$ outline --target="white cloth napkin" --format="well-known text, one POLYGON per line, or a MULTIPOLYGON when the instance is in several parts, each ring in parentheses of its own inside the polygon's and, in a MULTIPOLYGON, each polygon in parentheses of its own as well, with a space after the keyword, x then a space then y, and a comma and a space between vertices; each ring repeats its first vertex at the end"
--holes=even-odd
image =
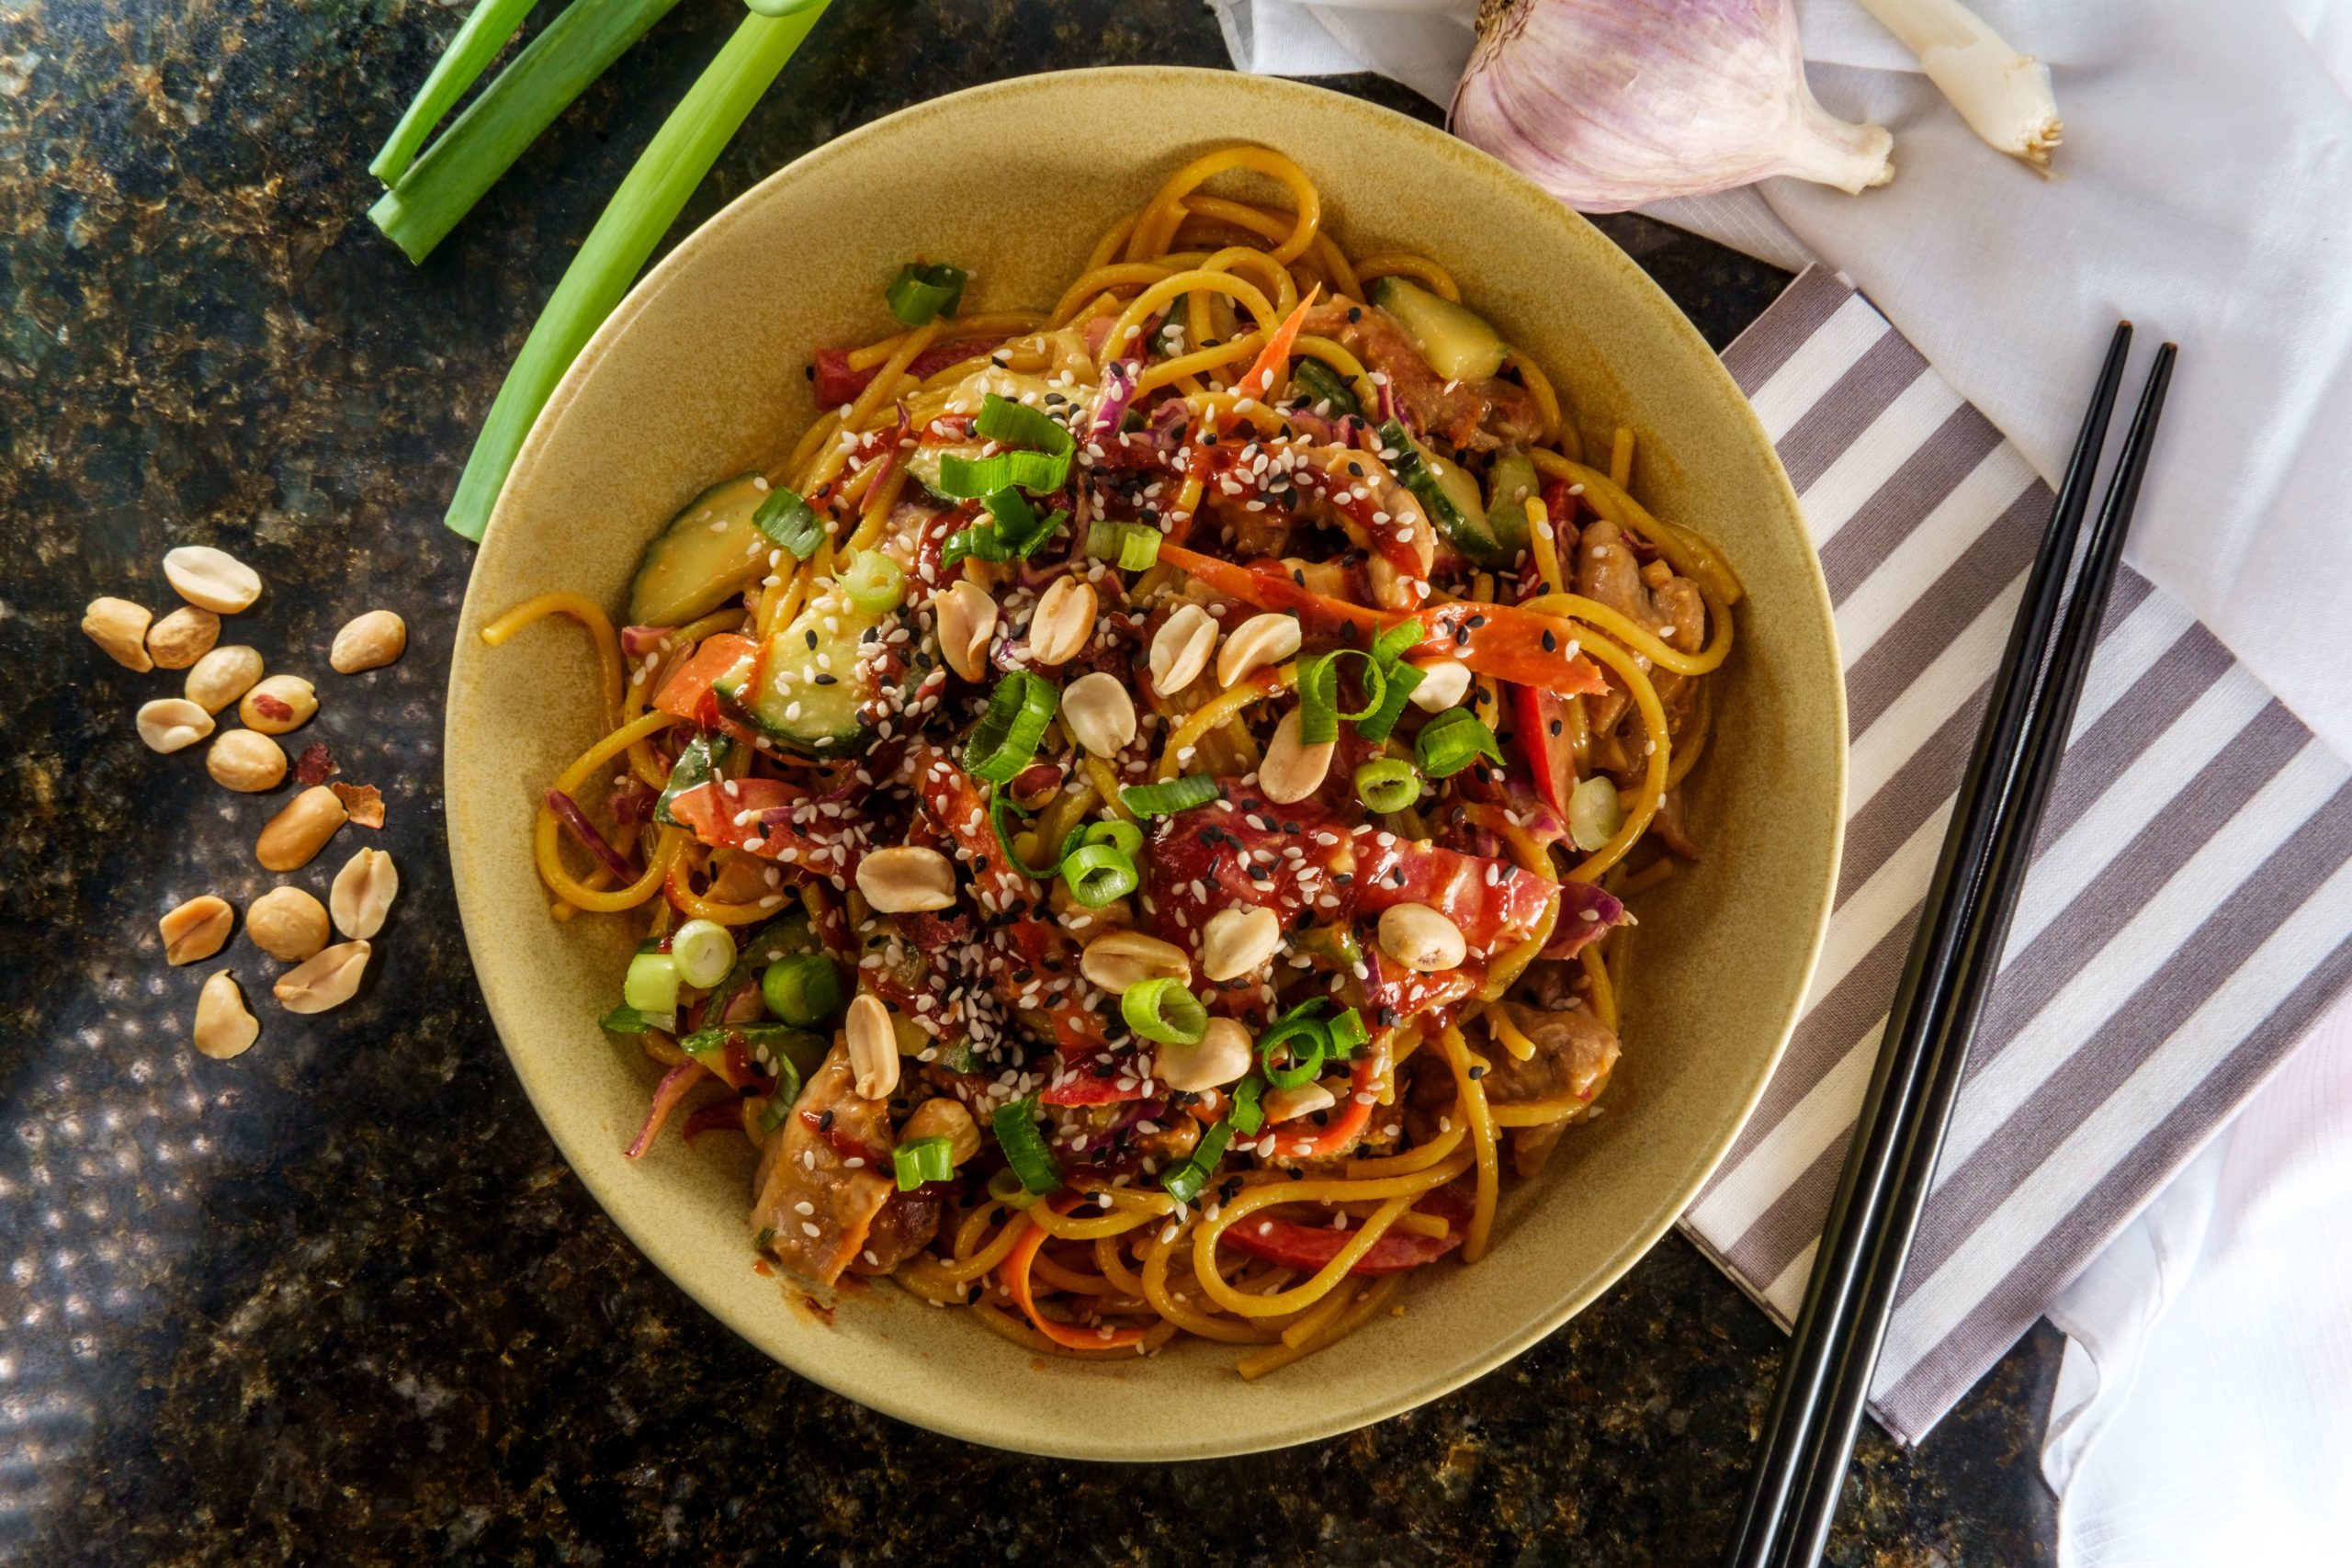
POLYGON ((2059 1495, 2062 1562, 2181 1568, 2235 1562, 2290 1568, 2344 1562, 2352 1548, 2352 1002, 2340 1006, 2202 1155, 2071 1284, 2049 1315, 2070 1337, 2043 1450, 2044 1473, 2059 1495))
MULTIPOLYGON (((2111 322, 2128 314, 2141 328, 2143 359, 2161 338, 2182 344, 2162 453, 2143 498, 2127 559, 2186 604, 2332 748, 2352 758, 2352 16, 2339 0, 1979 0, 1975 7, 2014 43, 2050 62, 2068 134, 2048 181, 1979 143, 1894 39, 1851 0, 1812 0, 1802 7, 1811 82, 1832 112, 1886 124, 1895 134, 1895 181, 1859 197, 1785 178, 1719 197, 1662 204, 1655 214, 1791 267, 1815 255, 1849 275, 1942 375, 2055 482, 2111 322)), ((1444 104, 1470 51, 1476 0, 1213 0, 1241 69, 1295 76, 1374 69, 1444 104)))

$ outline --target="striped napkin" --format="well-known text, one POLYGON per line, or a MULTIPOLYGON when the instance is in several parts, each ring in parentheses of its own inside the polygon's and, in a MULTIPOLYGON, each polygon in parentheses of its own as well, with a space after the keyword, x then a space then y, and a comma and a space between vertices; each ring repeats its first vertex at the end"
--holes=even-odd
MULTIPOLYGON (((1899 1441, 1922 1436, 2280 1062, 2352 976, 2352 768, 2312 737, 2178 604, 2126 567, 2118 581, 1992 1001, 1979 1035, 1873 1387, 1872 1411, 1899 1441)), ((1723 356, 1780 451, 1820 553, 1834 604, 1849 690, 1850 771, 1847 843, 1823 959, 1786 1057, 1725 1163, 1682 1220, 1684 1231, 1784 1325, 1800 1307, 1819 1235, 1962 773, 2053 495, 2019 456, 1840 275, 1819 265, 1804 273, 1723 356)), ((2196 433, 2166 430, 2178 458, 2196 433)))

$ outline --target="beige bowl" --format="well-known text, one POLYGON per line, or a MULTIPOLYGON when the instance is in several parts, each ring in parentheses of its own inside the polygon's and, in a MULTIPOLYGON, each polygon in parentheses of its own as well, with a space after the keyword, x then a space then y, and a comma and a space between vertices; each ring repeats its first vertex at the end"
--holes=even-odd
POLYGON ((1007 81, 916 107, 832 141, 758 186, 686 240, 638 288, 580 357, 537 423, 497 505, 464 608, 450 682, 446 771, 450 848, 466 930, 484 994, 526 1091, 584 1183, 650 1260, 745 1338, 798 1372, 887 1414, 981 1443, 1060 1456, 1142 1461, 1224 1455, 1323 1438, 1405 1410, 1501 1364, 1591 1301, 1662 1235, 1724 1153, 1772 1069, 1806 984, 1831 900, 1842 816, 1845 716, 1829 603, 1788 483, 1748 408, 1694 329, 1643 273, 1597 231, 1481 152, 1393 112, 1301 85, 1202 71, 1134 68, 1007 81), (903 259, 952 258, 976 272, 971 307, 1050 304, 1103 230, 1191 154, 1238 140, 1285 150, 1318 182, 1333 231, 1353 254, 1418 248, 1453 270, 1468 299, 1550 371, 1591 434, 1622 421, 1641 437, 1638 488, 1653 507, 1713 536, 1749 590, 1690 815, 1707 858, 1641 903, 1623 1059, 1599 1120, 1570 1136, 1538 1182, 1507 1191, 1498 1245, 1476 1267, 1437 1266, 1408 1286, 1403 1314, 1255 1384, 1236 1375, 1234 1348, 1191 1342, 1134 1363, 1047 1362, 886 1285, 848 1295, 830 1324, 754 1265, 746 1226, 750 1156, 717 1137, 685 1149, 673 1132, 635 1166, 621 1152, 645 1111, 652 1069, 594 1021, 615 999, 632 935, 610 917, 552 922, 528 850, 538 792, 598 731, 594 669, 579 631, 552 620, 492 651, 476 635, 485 620, 531 594, 563 588, 618 610, 643 543, 698 489, 775 454, 813 415, 802 368, 814 346, 865 341, 888 331, 881 288, 903 259))

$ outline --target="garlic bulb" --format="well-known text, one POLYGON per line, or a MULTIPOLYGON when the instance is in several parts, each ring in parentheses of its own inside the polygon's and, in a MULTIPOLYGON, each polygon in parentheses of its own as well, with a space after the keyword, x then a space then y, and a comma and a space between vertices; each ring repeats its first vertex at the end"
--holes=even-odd
POLYGON ((1857 192, 1890 179, 1892 138, 1883 128, 1841 121, 1819 106, 1805 83, 1797 22, 1788 0, 1483 0, 1477 21, 1479 43, 1450 107, 1455 132, 1525 174, 1572 207, 1589 211, 1619 211, 1665 197, 1705 194, 1785 174, 1857 192))

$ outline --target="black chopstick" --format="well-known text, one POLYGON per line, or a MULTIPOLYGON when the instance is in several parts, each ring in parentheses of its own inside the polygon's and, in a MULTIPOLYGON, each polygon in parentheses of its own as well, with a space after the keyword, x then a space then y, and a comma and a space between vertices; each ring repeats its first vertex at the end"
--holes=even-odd
POLYGON ((1766 1430, 1767 1436, 1727 1562, 1744 1568, 1781 1562, 1792 1518, 1817 1471, 1831 1467, 1842 1475, 1845 1450, 1826 1467, 1821 1436, 1833 1415, 1854 1324, 1870 1289, 1881 1224, 1903 1168, 1931 1064, 1959 997, 1964 960, 1979 924, 1981 895, 2006 823, 2014 818, 2024 743, 2043 689, 2039 682, 2128 351, 2131 327, 2123 322, 2114 334, 1993 685, 1994 698, 1977 737, 1856 1125, 1857 1130, 1825 1228, 1766 1430))

